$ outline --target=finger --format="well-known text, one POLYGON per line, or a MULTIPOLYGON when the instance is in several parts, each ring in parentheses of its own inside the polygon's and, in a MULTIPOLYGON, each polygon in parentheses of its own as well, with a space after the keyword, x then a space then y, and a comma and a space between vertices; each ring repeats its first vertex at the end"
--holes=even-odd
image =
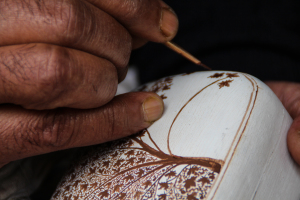
POLYGON ((126 67, 131 51, 131 37, 127 30, 112 17, 103 11, 97 8, 88 2, 79 0, 34 1, 14 0, 8 0, 4 1, 0 1, 0 19, 1 23, 0 32, 0 46, 9 45, 31 43, 49 43, 68 47, 84 51, 106 59, 112 62, 118 68, 122 68, 126 67))
POLYGON ((124 137, 135 133, 149 126, 154 121, 158 119, 162 114, 163 108, 163 102, 159 96, 153 93, 140 92, 138 93, 129 93, 115 97, 112 101, 100 108, 87 110, 80 110, 63 108, 55 110, 45 111, 38 111, 22 109, 21 107, 9 105, 2 105, 0 108, 0 125, 1 129, 0 134, 0 163, 5 163, 22 158, 64 149, 83 146, 92 145, 124 137))
POLYGON ((116 68, 107 60, 76 50, 53 45, 39 44, 30 44, 28 45, 19 45, 3 47, 0 48, 0 103, 11 103, 19 105, 29 109, 51 109, 59 107, 84 108, 92 108, 104 105, 114 97, 117 89, 118 81, 116 68))
POLYGON ((96 6, 105 11, 116 18, 120 22, 129 30, 131 34, 141 38, 155 42, 159 42, 163 43, 171 40, 176 35, 178 28, 178 20, 173 10, 166 4, 160 0, 146 0, 142 1, 136 0, 117 0, 113 1, 109 0, 87 0, 96 6))
POLYGON ((299 116, 300 116, 300 85, 299 83, 287 82, 271 81, 266 82, 266 83, 273 91, 278 97, 281 101, 293 119, 294 119, 299 116))
POLYGON ((298 116, 293 122, 289 130, 287 138, 287 142, 289 150, 292 156, 296 162, 300 165, 300 116, 298 116))
POLYGON ((287 143, 289 151, 292 156, 296 162, 300 165, 300 85, 299 83, 285 82, 266 82, 266 83, 274 92, 279 98, 282 102, 284 106, 294 120, 288 132, 287 139, 287 143))

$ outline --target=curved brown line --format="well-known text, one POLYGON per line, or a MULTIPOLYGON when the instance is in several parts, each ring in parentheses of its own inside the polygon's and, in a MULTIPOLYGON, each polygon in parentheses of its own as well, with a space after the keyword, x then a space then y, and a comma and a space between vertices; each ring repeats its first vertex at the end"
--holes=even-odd
MULTIPOLYGON (((121 193, 128 188, 134 184, 142 178, 139 178, 133 181, 132 182, 132 183, 128 185, 121 191, 118 193, 121 193)), ((159 170, 167 166, 161 166, 153 170, 149 173, 142 177, 145 177, 152 174, 152 173, 157 171, 157 169, 159 170)), ((160 176, 155 182, 157 182, 157 180, 159 180, 164 174, 160 176)), ((175 167, 173 165, 168 171, 173 168, 175 167)), ((114 199, 119 197, 120 194, 115 197, 114 198, 114 199)))
POLYGON ((167 138, 167 147, 170 154, 171 155, 173 155, 170 149, 169 139, 170 137, 170 133, 173 125, 177 119, 177 118, 182 111, 196 96, 209 87, 218 82, 228 78, 229 77, 225 77, 225 78, 220 79, 206 86, 199 91, 185 103, 185 104, 180 110, 177 114, 172 123, 169 130, 167 138))
MULTIPOLYGON (((188 165, 186 166, 180 171, 176 177, 176 179, 174 184, 175 186, 177 182, 180 174, 182 173, 182 171, 188 167, 188 165)), ((179 166, 179 165, 178 164, 178 166, 179 166)))
MULTIPOLYGON (((169 155, 165 153, 162 151, 161 152, 156 150, 147 144, 140 140, 136 138, 132 138, 132 140, 133 140, 141 146, 141 148, 137 148, 138 150, 142 150, 146 152, 147 152, 153 156, 162 160, 166 160, 170 161, 173 160, 179 162, 178 160, 183 161, 193 161, 197 163, 194 164, 199 164, 198 162, 203 162, 202 165, 205 166, 210 166, 209 162, 212 162, 221 166, 225 163, 224 162, 223 160, 219 160, 206 157, 182 157, 173 155, 169 155), (204 164, 206 162, 209 164, 204 164)), ((131 146, 130 148, 132 148, 131 146)))
MULTIPOLYGON (((220 181, 216 189, 215 190, 213 195, 212 198, 213 199, 222 181, 225 174, 232 159, 239 142, 240 141, 243 134, 246 129, 248 122, 250 118, 255 105, 258 93, 258 90, 259 88, 255 80, 251 78, 251 80, 248 76, 244 75, 251 83, 253 87, 253 91, 252 91, 249 103, 247 107, 247 109, 238 130, 234 139, 233 142, 236 140, 237 135, 239 132, 246 116, 252 101, 251 102, 254 92, 256 93, 254 99, 252 108, 245 124, 245 126, 240 136, 229 161, 227 165, 220 181), (256 92, 255 90, 254 83, 256 84, 256 92)), ((229 155, 230 150, 229 150, 227 155, 224 161, 226 162, 226 160, 229 155)))
MULTIPOLYGON (((201 158, 194 159, 181 157, 175 158, 169 155, 167 156, 170 157, 162 160, 161 160, 145 163, 134 166, 120 172, 119 172, 111 177, 111 178, 100 185, 97 187, 99 188, 104 185, 108 182, 117 177, 128 172, 138 168, 156 165, 160 165, 153 171, 155 171, 158 169, 165 167, 169 165, 173 165, 174 164, 178 166, 179 165, 185 164, 188 165, 199 165, 203 167, 207 168, 217 173, 219 173, 221 168, 221 164, 217 163, 214 161, 206 163, 205 161, 201 160, 201 158)), ((95 188, 93 191, 91 191, 89 196, 96 190, 95 188)))
MULTIPOLYGON (((178 166, 178 165, 175 164, 174 166, 170 167, 170 169, 169 169, 162 175, 158 178, 157 179, 155 182, 156 183, 159 179, 160 181, 160 178, 166 174, 168 172, 178 166)), ((144 194, 141 199, 143 199, 143 198, 147 193, 153 186, 153 184, 149 189, 148 188, 144 194)), ((156 191, 157 193, 157 190, 156 191)))
MULTIPOLYGON (((253 90, 250 96, 249 102, 248 104, 244 115, 238 129, 236 133, 230 148, 224 160, 225 161, 226 161, 229 155, 229 153, 233 145, 233 144, 237 137, 240 130, 241 130, 243 123, 245 120, 247 114, 249 110, 250 106, 252 102, 253 95, 256 90, 255 86, 252 80, 251 80, 246 76, 244 75, 249 81, 252 85, 253 90)), ((252 108, 253 110, 254 105, 254 103, 252 108)), ((249 117, 247 120, 248 122, 249 117)), ((250 118, 250 115, 249 116, 250 118)))
MULTIPOLYGON (((100 185, 99 185, 97 189, 98 189, 102 187, 104 185, 111 181, 113 179, 121 175, 122 175, 122 173, 118 173, 118 174, 114 176, 100 185)), ((168 165, 162 165, 160 166, 159 166, 156 168, 150 171, 147 175, 152 173, 155 172, 155 171, 160 169, 168 165)), ((95 189, 89 193, 89 196, 84 199, 89 198, 90 198, 90 196, 94 194, 94 192, 96 189, 95 189)), ((129 170, 127 170, 123 173, 129 172, 127 171, 131 171, 129 170)), ((134 169, 130 169, 132 170, 134 169)))
POLYGON ((163 152, 157 145, 152 138, 148 130, 149 129, 144 130, 147 132, 148 136, 153 144, 154 144, 158 151, 163 152))

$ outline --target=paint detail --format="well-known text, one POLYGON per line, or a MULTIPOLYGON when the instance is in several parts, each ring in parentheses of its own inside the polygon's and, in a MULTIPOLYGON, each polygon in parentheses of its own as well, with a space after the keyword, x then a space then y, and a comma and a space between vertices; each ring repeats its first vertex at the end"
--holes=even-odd
MULTIPOLYGON (((165 78, 155 82, 154 85, 152 85, 149 89, 149 87, 145 85, 143 86, 139 89, 137 90, 139 91, 156 92, 154 93, 162 92, 166 90, 170 90, 173 83, 172 84, 173 80, 173 77, 167 77, 165 78)), ((167 96, 164 95, 166 94, 161 94, 160 96, 163 100, 168 98, 167 97, 167 96)))
POLYGON ((234 80, 227 80, 223 81, 219 83, 218 82, 219 88, 220 89, 224 87, 224 86, 229 87, 230 87, 230 83, 234 80))
POLYGON ((194 73, 196 72, 191 72, 183 74, 182 75, 182 76, 186 76, 194 73))
POLYGON ((223 73, 215 73, 214 75, 207 77, 210 78, 219 78, 223 76, 225 74, 223 73))
POLYGON ((148 131, 145 130, 135 136, 104 144, 99 146, 91 152, 81 158, 81 160, 74 166, 75 170, 65 177, 52 199, 59 199, 63 197, 67 197, 67 199, 85 199, 83 198, 92 199, 96 198, 105 199, 172 199, 176 198, 181 199, 204 199, 208 193, 214 181, 221 169, 222 161, 215 160, 208 158, 186 158, 167 154, 161 151, 154 142, 154 149, 142 141, 146 137, 153 141, 148 131))
POLYGON ((228 79, 229 78, 239 77, 240 76, 236 73, 226 73, 228 79))

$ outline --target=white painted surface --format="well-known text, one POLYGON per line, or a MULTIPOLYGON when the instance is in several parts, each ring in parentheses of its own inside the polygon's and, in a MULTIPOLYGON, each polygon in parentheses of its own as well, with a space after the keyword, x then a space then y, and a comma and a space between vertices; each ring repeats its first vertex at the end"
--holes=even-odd
MULTIPOLYGON (((172 196, 176 194, 187 197, 187 193, 200 192, 198 185, 206 194, 205 199, 222 200, 286 200, 300 200, 300 169, 291 158, 288 152, 286 144, 286 134, 292 122, 291 118, 275 94, 261 81, 247 74, 232 72, 222 72, 210 71, 196 73, 188 75, 181 75, 147 84, 146 91, 154 90, 165 97, 165 111, 161 119, 156 122, 148 129, 148 133, 136 140, 130 148, 137 149, 144 147, 143 151, 150 153, 160 162, 168 161, 168 165, 179 175, 187 167, 197 166, 207 173, 214 173, 213 178, 206 174, 206 183, 199 183, 204 175, 196 174, 193 178, 199 182, 192 182, 192 187, 183 186, 192 178, 187 172, 183 177, 182 187, 170 190, 156 185, 153 199, 158 195, 166 194, 167 190, 172 196), (155 151, 145 150, 143 142, 152 147, 155 151), (216 163, 222 166, 219 172, 213 168, 216 163), (155 157, 155 153, 160 154, 166 157, 155 157), (186 162, 187 158, 195 160, 190 163, 186 162), (178 191, 184 187, 184 192, 178 191), (193 191, 188 191, 188 188, 193 188, 193 191)), ((85 162, 86 166, 79 165, 73 174, 66 175, 66 180, 73 181, 62 183, 69 188, 66 194, 71 196, 75 193, 81 194, 84 199, 86 194, 94 197, 103 192, 109 190, 96 185, 111 175, 112 184, 119 184, 116 179, 121 180, 129 175, 125 175, 127 169, 122 172, 124 176, 119 178, 119 170, 115 175, 111 164, 107 165, 107 173, 113 174, 89 173, 93 169, 99 169, 106 157, 110 157, 112 153, 119 150, 111 150, 102 157, 97 156, 103 152, 99 150, 85 162), (85 184, 87 188, 95 188, 84 193, 79 189, 81 184, 85 184), (80 184, 74 184, 75 179, 80 180, 80 184)), ((159 170, 149 173, 146 177, 137 179, 133 188, 128 187, 131 192, 141 188, 144 183, 156 175, 155 183, 163 184, 169 180, 167 175, 159 170)), ((121 162, 135 158, 121 153, 121 162)), ((168 186, 176 185, 177 179, 171 179, 168 186)), ((153 161, 148 161, 140 165, 145 166, 153 161)), ((128 169, 133 175, 135 170, 128 169)), ((111 162, 116 162, 111 156, 111 162)), ((59 189, 63 193, 67 190, 59 189)))
MULTIPOLYGON (((286 145, 286 134, 292 122, 291 118, 281 103, 275 95, 264 83, 250 75, 239 73, 239 77, 226 78, 226 71, 221 78, 207 78, 217 72, 204 72, 183 76, 173 77, 173 84, 170 90, 157 93, 167 96, 165 102, 166 110, 161 120, 154 123, 148 130, 156 144, 166 153, 186 157, 206 157, 225 161, 224 165, 207 199, 293 199, 298 200, 300 196, 300 170, 290 157, 286 145), (226 80, 233 80, 228 87, 221 88, 216 84, 226 80), (187 101, 198 91, 202 91, 197 95, 183 108, 187 101), (167 140, 170 130, 170 152, 168 149, 167 140), (208 86, 217 80, 221 80, 215 84, 208 86)), ((150 141, 144 141, 151 145, 150 141)))

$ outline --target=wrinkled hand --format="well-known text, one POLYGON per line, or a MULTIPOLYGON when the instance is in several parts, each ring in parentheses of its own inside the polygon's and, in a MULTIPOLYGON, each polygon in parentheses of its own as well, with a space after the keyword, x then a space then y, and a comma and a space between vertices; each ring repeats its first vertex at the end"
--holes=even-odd
POLYGON ((287 138, 287 143, 290 153, 296 162, 300 165, 300 83, 284 82, 266 82, 267 85, 272 89, 282 102, 285 107, 293 119, 294 120, 289 130, 287 138))
POLYGON ((0 167, 13 160, 63 149, 95 144, 126 136, 147 127, 162 114, 163 103, 158 95, 151 93, 131 93, 119 96, 114 98, 118 83, 126 76, 129 57, 132 49, 140 46, 149 40, 156 42, 165 42, 170 40, 175 36, 178 26, 177 18, 166 4, 159 0, 62 0, 6 0, 0 2, 0 130, 0 167))

